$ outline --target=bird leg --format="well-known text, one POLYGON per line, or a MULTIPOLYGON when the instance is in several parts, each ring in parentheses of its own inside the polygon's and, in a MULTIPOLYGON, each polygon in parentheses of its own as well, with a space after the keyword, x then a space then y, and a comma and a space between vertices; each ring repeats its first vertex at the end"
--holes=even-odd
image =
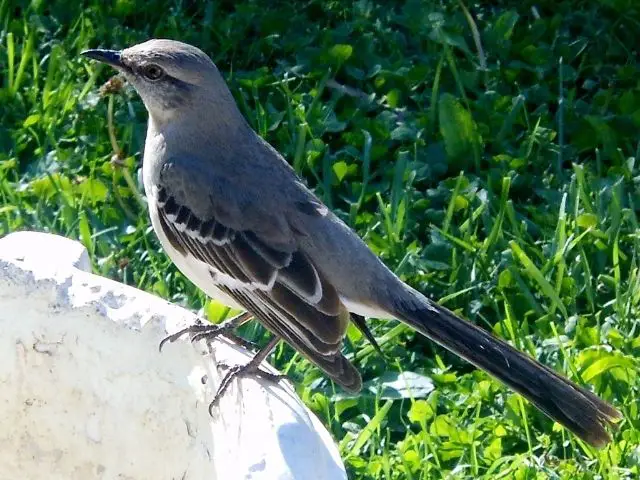
POLYGON ((253 344, 245 340, 233 333, 233 331, 252 317, 252 313, 244 312, 230 319, 226 320, 220 325, 198 323, 185 328, 175 333, 164 338, 159 345, 159 350, 162 351, 163 346, 168 342, 174 342, 186 334, 191 334, 191 341, 194 342, 203 339, 210 341, 220 335, 224 336, 246 348, 254 348, 253 344))
POLYGON ((214 409, 217 405, 227 389, 235 378, 239 378, 253 376, 261 377, 270 381, 276 383, 281 379, 287 377, 284 375, 279 375, 267 372, 259 368, 261 364, 273 350, 280 340, 280 337, 274 336, 267 345, 258 351, 255 355, 247 364, 241 365, 230 366, 220 363, 219 367, 228 368, 228 371, 223 378, 209 407, 209 412, 211 416, 214 409))

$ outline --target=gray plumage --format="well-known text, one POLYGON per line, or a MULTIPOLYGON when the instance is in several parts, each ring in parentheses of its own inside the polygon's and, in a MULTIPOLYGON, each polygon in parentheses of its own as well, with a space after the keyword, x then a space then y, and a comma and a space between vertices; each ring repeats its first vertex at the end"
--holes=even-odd
POLYGON ((195 47, 171 40, 152 40, 121 51, 90 50, 86 55, 116 66, 138 91, 150 115, 143 163, 143 178, 153 226, 166 252, 184 274, 209 295, 229 305, 250 311, 258 320, 317 365, 347 390, 358 391, 361 387, 360 375, 340 352, 351 312, 359 315, 398 319, 493 375, 533 402, 537 407, 593 445, 601 446, 610 439, 605 428, 621 415, 613 407, 485 331, 442 308, 399 280, 371 251, 354 232, 324 206, 320 200, 306 188, 280 154, 255 133, 242 116, 219 71, 208 56, 195 47))

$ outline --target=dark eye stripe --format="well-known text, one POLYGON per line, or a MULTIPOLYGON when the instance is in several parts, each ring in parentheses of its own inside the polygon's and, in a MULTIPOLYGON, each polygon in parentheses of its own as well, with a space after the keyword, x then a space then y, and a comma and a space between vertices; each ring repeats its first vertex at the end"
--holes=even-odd
POLYGON ((191 85, 188 83, 168 75, 167 74, 166 79, 176 90, 183 91, 187 91, 191 89, 191 85))

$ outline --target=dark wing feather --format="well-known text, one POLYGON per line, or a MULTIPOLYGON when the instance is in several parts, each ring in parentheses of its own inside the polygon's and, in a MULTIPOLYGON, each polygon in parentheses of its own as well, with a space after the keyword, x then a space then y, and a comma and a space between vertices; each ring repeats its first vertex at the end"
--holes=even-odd
POLYGON ((355 392, 361 388, 361 379, 359 373, 340 352, 342 341, 350 315, 342 304, 335 289, 314 266, 306 255, 299 251, 273 247, 251 230, 234 230, 212 216, 201 219, 185 205, 181 205, 166 186, 158 186, 157 199, 158 214, 163 232, 174 248, 184 255, 190 255, 210 266, 216 286, 253 314, 271 331, 280 337, 317 365, 345 389, 355 392), (226 283, 217 275, 229 277, 234 280, 233 284, 226 283))
POLYGON ((260 251, 255 249, 246 241, 244 233, 240 233, 234 236, 233 242, 225 248, 232 253, 235 259, 243 271, 247 272, 252 282, 263 285, 270 285, 273 279, 278 273, 278 268, 273 266, 266 258, 262 256, 260 251))
POLYGON ((353 323, 356 327, 365 337, 372 345, 374 349, 382 358, 386 362, 386 358, 381 348, 371 330, 367 325, 365 317, 351 312, 351 319, 353 323))
POLYGON ((232 290, 226 287, 222 287, 223 291, 234 298, 237 302, 249 311, 255 314, 262 324, 269 330, 280 337, 322 370, 337 383, 350 392, 359 392, 362 387, 361 376, 355 367, 338 351, 333 353, 323 354, 306 343, 300 341, 300 335, 295 326, 299 325, 295 318, 285 310, 274 304, 261 292, 257 295, 251 295, 246 292, 232 290))

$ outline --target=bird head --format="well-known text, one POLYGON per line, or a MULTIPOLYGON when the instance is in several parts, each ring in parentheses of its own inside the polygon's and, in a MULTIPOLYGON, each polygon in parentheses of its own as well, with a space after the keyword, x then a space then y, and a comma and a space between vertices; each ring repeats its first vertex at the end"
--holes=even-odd
POLYGON ((159 39, 154 39, 120 51, 116 50, 95 49, 82 52, 84 56, 110 65, 122 73, 139 94, 153 120, 160 125, 180 117, 193 117, 193 111, 207 110, 210 115, 230 113, 219 110, 229 110, 229 101, 235 110, 235 103, 225 83, 216 66, 206 54, 196 47, 178 41, 159 39), (205 105, 213 107, 208 109, 198 108, 194 109, 194 105, 201 107, 205 105))

